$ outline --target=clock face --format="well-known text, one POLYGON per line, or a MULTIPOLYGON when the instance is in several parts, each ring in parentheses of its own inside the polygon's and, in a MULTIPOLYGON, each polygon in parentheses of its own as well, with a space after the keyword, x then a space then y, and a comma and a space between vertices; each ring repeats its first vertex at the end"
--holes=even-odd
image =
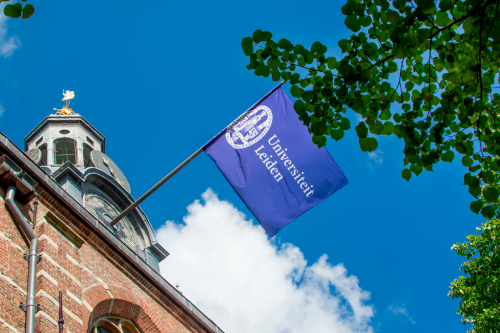
POLYGON ((130 186, 126 178, 123 173, 119 168, 108 156, 101 152, 94 149, 91 153, 91 160, 95 167, 101 170, 109 175, 115 179, 119 184, 123 186, 126 191, 130 193, 130 186))
POLYGON ((35 148, 26 152, 26 153, 30 158, 31 159, 37 164, 39 164, 40 161, 42 156, 40 149, 36 148, 35 148))
MULTIPOLYGON (((88 192, 85 196, 85 205, 87 210, 88 210, 96 217, 104 223, 109 224, 113 219, 119 215, 119 209, 113 204, 108 201, 102 194, 94 192, 88 192)), ((114 227, 116 236, 130 248, 135 251, 137 251, 137 244, 134 230, 130 224, 129 220, 125 217, 118 222, 114 227)))

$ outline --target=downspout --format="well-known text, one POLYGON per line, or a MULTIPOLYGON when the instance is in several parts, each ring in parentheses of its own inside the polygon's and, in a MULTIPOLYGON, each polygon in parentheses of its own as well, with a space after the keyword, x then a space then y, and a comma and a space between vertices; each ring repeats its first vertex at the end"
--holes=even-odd
POLYGON ((35 233, 24 216, 22 214, 14 200, 16 190, 16 186, 10 185, 8 188, 5 201, 10 210, 13 214, 15 220, 29 239, 30 243, 28 265, 28 277, 26 303, 26 333, 35 333, 35 315, 37 308, 35 296, 36 288, 36 274, 38 258, 38 247, 39 241, 35 233))

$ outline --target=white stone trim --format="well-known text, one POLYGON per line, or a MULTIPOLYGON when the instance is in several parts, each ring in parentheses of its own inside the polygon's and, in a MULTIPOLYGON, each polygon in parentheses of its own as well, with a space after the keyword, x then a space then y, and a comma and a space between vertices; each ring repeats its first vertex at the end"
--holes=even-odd
POLYGON ((51 323, 55 326, 57 327, 58 325, 57 321, 48 315, 46 312, 42 311, 38 311, 35 315, 35 318, 41 316, 48 320, 51 323))
POLYGON ((68 290, 67 291, 67 295, 74 300, 80 305, 82 305, 82 299, 78 297, 72 293, 68 290))
POLYGON ((83 305, 90 311, 88 312, 91 312, 92 314, 93 308, 84 298, 82 301, 83 305))
POLYGON ((17 329, 10 325, 0 317, 0 328, 5 328, 10 330, 11 331, 9 332, 20 333, 17 329))
POLYGON ((58 263, 47 254, 47 253, 43 251, 39 254, 43 254, 43 259, 45 259, 67 276, 77 284, 77 285, 81 287, 81 282, 74 276, 65 269, 58 263))
POLYGON ((80 263, 75 259, 67 253, 66 256, 67 259, 75 265, 79 267, 80 267, 80 263))
POLYGON ((25 290, 24 290, 15 283, 10 277, 5 275, 0 272, 0 278, 4 279, 6 282, 13 286, 24 294, 26 295, 27 294, 25 290))
POLYGON ((44 270, 40 270, 37 274, 36 276, 37 278, 41 276, 42 276, 55 285, 58 286, 58 282, 44 270))
POLYGON ((58 306, 58 301, 47 293, 45 290, 41 289, 36 294, 37 298, 38 296, 42 296, 46 298, 50 301, 55 305, 58 306))
POLYGON ((58 250, 58 244, 53 240, 45 234, 43 234, 43 235, 39 237, 39 239, 40 241, 44 239, 48 241, 49 244, 57 250, 58 250))
POLYGON ((81 325, 83 325, 83 322, 81 318, 69 310, 65 307, 63 307, 63 312, 67 314, 68 316, 72 318, 72 320, 73 320, 81 325))
POLYGON ((21 252, 23 252, 24 251, 22 247, 15 243, 3 233, 1 231, 0 233, 0 238, 4 239, 6 241, 11 244, 11 245, 15 247, 21 252))

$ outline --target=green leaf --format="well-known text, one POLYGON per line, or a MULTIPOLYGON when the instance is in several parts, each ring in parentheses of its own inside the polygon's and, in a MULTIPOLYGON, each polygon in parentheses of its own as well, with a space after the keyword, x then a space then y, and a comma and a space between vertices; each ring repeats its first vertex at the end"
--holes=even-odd
POLYGON ((370 132, 377 135, 383 134, 382 133, 384 130, 384 124, 383 126, 382 122, 378 121, 372 127, 371 125, 370 132))
POLYGON ((292 85, 290 92, 291 92, 292 96, 297 98, 301 98, 302 94, 304 93, 304 89, 303 89, 296 85, 292 85))
POLYGON ((262 33, 261 37, 262 41, 268 41, 272 39, 272 34, 268 31, 262 31, 262 33))
POLYGON ((353 103, 351 106, 351 108, 355 111, 359 113, 362 113, 362 111, 365 105, 364 101, 360 98, 357 98, 353 103))
POLYGON ((493 161, 490 164, 490 168, 491 170, 496 172, 500 172, 500 166, 499 164, 500 160, 497 159, 493 161))
POLYGON ((466 154, 467 150, 467 148, 465 146, 462 142, 458 142, 455 147, 456 151, 461 154, 466 154))
POLYGON ((259 64, 255 70, 255 74, 259 76, 268 77, 270 74, 270 70, 267 66, 262 63, 259 63, 259 64))
POLYGON ((413 164, 410 167, 410 171, 414 173, 417 177, 423 170, 423 167, 413 164))
POLYGON ((365 123, 364 122, 360 122, 355 128, 355 129, 357 133, 358 138, 365 138, 368 134, 368 128, 367 128, 365 123))
POLYGON ((399 13, 393 10, 388 10, 386 13, 386 19, 391 23, 397 24, 400 18, 400 17, 399 13))
POLYGON ((484 189, 483 190, 483 196, 485 200, 492 203, 496 203, 498 199, 499 194, 499 190, 497 188, 493 187, 488 187, 484 189))
POLYGON ((336 59, 333 57, 328 57, 327 60, 327 64, 329 69, 335 69, 336 63, 336 59))
POLYGON ((263 42, 262 35, 262 31, 259 29, 255 31, 252 36, 253 42, 257 44, 261 42, 262 40, 263 42))
POLYGON ((496 180, 496 178, 492 171, 486 170, 488 171, 482 171, 481 174, 481 178, 485 183, 489 185, 493 184, 496 180))
POLYGON ((410 170, 406 168, 404 169, 403 170, 401 174, 402 178, 408 181, 409 181, 412 175, 410 170))
POLYGON ((5 16, 11 17, 14 18, 18 18, 21 16, 22 12, 22 6, 18 3, 16 4, 9 4, 4 7, 4 12, 5 16))
POLYGON ((358 32, 361 28, 361 25, 359 21, 358 20, 356 15, 350 15, 346 17, 345 22, 344 22, 347 27, 354 32, 358 32))
POLYGON ((301 100, 299 98, 294 104, 294 108, 297 113, 297 114, 302 115, 306 113, 305 103, 301 100))
POLYGON ((353 0, 349 0, 341 9, 342 13, 343 14, 347 16, 350 15, 352 15, 354 11, 356 8, 357 2, 353 0))
POLYGON ((340 129, 333 129, 330 134, 331 137, 336 141, 338 141, 343 138, 344 134, 344 130, 340 129))
MULTIPOLYGON (((253 41, 251 37, 246 37, 242 40, 241 44, 244 54, 248 56, 253 53, 254 49, 253 48, 253 41)), ((24 16, 24 13, 23 14, 24 16)))
POLYGON ((481 213, 485 218, 489 219, 493 219, 495 216, 495 210, 491 205, 487 205, 489 206, 486 206, 481 209, 481 213))
POLYGON ((472 165, 473 164, 473 160, 469 157, 468 156, 464 156, 462 159, 462 162, 463 166, 468 167, 472 165))
POLYGON ((436 6, 434 2, 430 0, 428 1, 426 1, 421 8, 423 13, 427 15, 428 14, 433 14, 436 10, 436 6))
POLYGON ((434 97, 434 95, 430 93, 426 93, 425 92, 421 93, 421 98, 426 101, 432 101, 432 100, 434 97))
POLYGON ((359 139, 359 142, 361 150, 365 152, 371 152, 377 149, 378 147, 378 143, 376 139, 371 137, 367 137, 359 139))
POLYGON ((323 54, 327 51, 327 47, 322 44, 318 41, 317 41, 312 44, 311 49, 312 52, 317 53, 323 54))
POLYGON ((283 38, 278 42, 278 46, 288 52, 289 52, 293 51, 293 47, 294 47, 292 43, 287 40, 288 39, 283 38))
POLYGON ((380 115, 380 120, 384 120, 385 121, 390 119, 391 117, 391 113, 389 109, 386 109, 382 111, 380 115))
POLYGON ((342 120, 340 122, 339 126, 342 130, 346 130, 350 129, 350 126, 351 128, 350 122, 348 118, 342 118, 342 120))
POLYGON ((372 72, 371 71, 370 69, 366 69, 360 73, 360 80, 363 82, 368 82, 371 77, 372 72))
POLYGON ((389 121, 384 123, 384 129, 382 133, 384 135, 389 135, 393 134, 394 128, 394 124, 391 122, 389 121))
POLYGON ((445 162, 451 163, 454 157, 454 153, 452 151, 448 151, 448 152, 441 154, 441 160, 445 162))
POLYGON ((31 17, 34 14, 35 10, 34 6, 30 4, 26 4, 24 8, 23 7, 22 15, 22 19, 27 19, 31 17))
POLYGON ((279 67, 281 62, 279 59, 275 58, 271 58, 267 61, 267 65, 270 69, 274 69, 279 67))
POLYGON ((318 136, 314 135, 313 138, 313 143, 315 143, 320 148, 326 145, 326 137, 322 136, 318 136))
POLYGON ((278 82, 276 81, 281 81, 281 77, 280 72, 278 69, 275 68, 271 70, 272 80, 278 82))
POLYGON ((439 5, 440 9, 444 12, 449 10, 450 8, 451 10, 450 1, 451 0, 441 0, 439 5))
POLYGON ((471 202, 470 206, 470 210, 475 213, 478 214, 480 211, 483 205, 483 202, 480 200, 475 201, 471 202))

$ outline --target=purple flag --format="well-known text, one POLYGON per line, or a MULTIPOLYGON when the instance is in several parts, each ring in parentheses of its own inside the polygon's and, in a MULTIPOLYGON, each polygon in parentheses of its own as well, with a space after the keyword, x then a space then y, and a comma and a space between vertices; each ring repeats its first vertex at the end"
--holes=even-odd
POLYGON ((205 151, 212 159, 234 189, 271 238, 285 226, 347 184, 348 180, 332 158, 325 147, 319 149, 312 141, 312 135, 298 118, 290 99, 279 85, 258 103, 243 117, 234 122, 203 147, 205 151))

